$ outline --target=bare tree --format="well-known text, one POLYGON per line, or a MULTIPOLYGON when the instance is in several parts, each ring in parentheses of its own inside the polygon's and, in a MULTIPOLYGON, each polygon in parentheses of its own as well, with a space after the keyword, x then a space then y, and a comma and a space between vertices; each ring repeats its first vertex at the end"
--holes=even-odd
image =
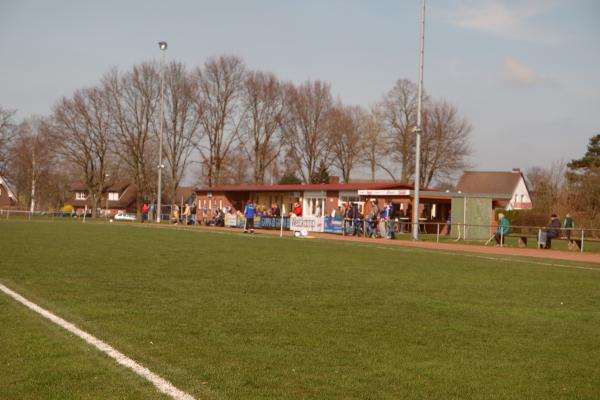
POLYGON ((387 167, 384 163, 389 153, 388 147, 388 143, 384 134, 384 126, 382 114, 380 109, 373 107, 369 112, 365 113, 362 125, 362 141, 363 145, 362 162, 369 167, 371 181, 375 181, 376 177, 376 173, 378 169, 382 169, 390 175, 395 180, 393 173, 387 167))
POLYGON ((240 125, 244 112, 240 99, 245 70, 243 61, 235 56, 221 56, 207 62, 202 69, 197 69, 196 76, 199 87, 198 107, 201 111, 200 125, 204 139, 199 143, 198 148, 202 156, 206 170, 207 181, 209 186, 218 185, 221 181, 221 176, 229 153, 237 138, 240 125))
POLYGON ((273 73, 249 72, 244 81, 242 91, 242 103, 246 113, 240 131, 241 148, 253 165, 253 181, 257 184, 264 184, 266 171, 280 154, 281 126, 285 108, 284 93, 282 85, 273 73))
POLYGON ((98 88, 90 88, 76 91, 72 98, 63 98, 54 107, 53 116, 52 133, 58 143, 57 152, 66 160, 76 167, 89 192, 91 198, 94 215, 97 216, 97 211, 101 197, 109 185, 109 172, 111 168, 111 160, 109 152, 110 126, 110 118, 106 102, 107 98, 105 92, 98 88))
POLYGON ((26 120, 18 126, 14 143, 11 152, 10 168, 12 181, 14 182, 18 197, 25 200, 25 203, 31 212, 35 211, 38 207, 38 199, 40 199, 42 194, 39 189, 48 178, 50 173, 54 157, 52 138, 47 127, 47 122, 43 119, 39 117, 33 117, 26 120))
POLYGON ((190 156, 195 144, 198 140, 199 126, 202 109, 197 108, 198 90, 197 83, 186 70, 183 64, 173 62, 168 66, 165 76, 165 118, 163 150, 168 167, 169 177, 170 198, 175 199, 177 190, 191 161, 190 156))
POLYGON ((285 139, 289 148, 288 154, 296 165, 304 182, 310 182, 311 177, 317 172, 320 163, 329 161, 330 151, 327 145, 327 126, 326 121, 327 115, 332 107, 332 99, 329 84, 321 81, 308 81, 297 87, 290 87, 287 92, 287 111, 284 125, 285 139))
POLYGON ((556 212, 560 209, 567 209, 566 202, 568 191, 566 190, 567 184, 566 174, 567 170, 565 162, 553 162, 551 168, 544 168, 537 166, 532 167, 527 171, 526 176, 531 190, 534 194, 534 203, 535 209, 547 213, 556 212))
POLYGON ((357 166, 364 157, 364 143, 363 136, 367 121, 367 116, 363 108, 357 107, 344 106, 338 103, 329 113, 327 118, 328 146, 331 149, 333 156, 332 164, 341 172, 342 178, 345 183, 349 183, 352 170, 357 166))
POLYGON ((106 94, 108 107, 111 117, 111 128, 113 149, 119 156, 127 167, 129 175, 133 180, 138 189, 137 208, 139 210, 143 200, 155 198, 154 184, 157 174, 157 150, 155 123, 159 98, 159 77, 157 67, 150 63, 144 63, 133 67, 132 71, 122 75, 115 70, 106 75, 103 81, 103 87, 106 94))
POLYGON ((13 118, 15 111, 5 109, 0 106, 0 175, 6 175, 6 166, 8 159, 8 153, 10 145, 15 133, 15 126, 13 118))
POLYGON ((417 108, 417 86, 409 80, 402 79, 397 81, 395 85, 387 94, 384 98, 381 106, 384 124, 385 129, 390 142, 391 153, 394 160, 398 161, 401 167, 400 178, 400 182, 408 182, 414 171, 414 159, 415 137, 413 130, 416 124, 417 108))
POLYGON ((427 188, 435 180, 448 180, 467 167, 466 159, 471 152, 468 145, 471 128, 467 121, 459 116, 457 109, 446 101, 433 101, 425 113, 420 152, 421 164, 420 176, 421 180, 420 184, 427 188))

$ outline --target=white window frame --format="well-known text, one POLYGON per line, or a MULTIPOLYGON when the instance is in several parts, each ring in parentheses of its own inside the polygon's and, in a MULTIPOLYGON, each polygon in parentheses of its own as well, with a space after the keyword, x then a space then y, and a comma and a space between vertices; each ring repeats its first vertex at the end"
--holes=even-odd
POLYGON ((112 192, 112 191, 108 193, 108 200, 111 201, 118 201, 119 199, 119 193, 117 192, 112 192))
POLYGON ((75 197, 76 200, 87 200, 88 196, 86 192, 78 192, 80 191, 76 192, 75 197))
POLYGON ((340 191, 338 199, 338 207, 345 203, 347 207, 351 203, 357 203, 358 209, 361 214, 364 213, 364 206, 365 202, 361 201, 357 191, 340 191))

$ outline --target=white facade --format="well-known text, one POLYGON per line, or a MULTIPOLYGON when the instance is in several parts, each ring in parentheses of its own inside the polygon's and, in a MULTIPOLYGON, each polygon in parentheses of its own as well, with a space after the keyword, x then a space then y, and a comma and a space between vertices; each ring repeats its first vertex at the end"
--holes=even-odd
POLYGON ((523 176, 521 176, 512 194, 511 199, 509 203, 506 208, 507 210, 511 210, 532 209, 532 204, 531 197, 524 180, 523 176))

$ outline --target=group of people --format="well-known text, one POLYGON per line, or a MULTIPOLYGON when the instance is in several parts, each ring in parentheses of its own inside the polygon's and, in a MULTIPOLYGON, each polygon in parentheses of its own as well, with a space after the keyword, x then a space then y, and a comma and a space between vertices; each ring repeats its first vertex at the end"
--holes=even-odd
POLYGON ((571 247, 571 231, 575 228, 575 224, 573 219, 569 213, 567 213, 564 219, 562 224, 557 214, 552 214, 548 227, 541 233, 545 235, 545 244, 544 248, 549 249, 551 248, 551 243, 552 239, 561 238, 563 228, 565 232, 565 237, 568 241, 571 247))
MULTIPOLYGON (((550 249, 551 245, 552 239, 561 238, 563 229, 565 233, 565 237, 571 247, 571 235, 572 231, 575 227, 575 222, 569 213, 567 213, 562 223, 557 215, 558 214, 552 214, 549 222, 546 228, 541 231, 540 242, 543 246, 543 248, 550 249)), ((510 223, 503 213, 498 213, 498 226, 494 236, 497 246, 504 245, 504 239, 511 233, 510 223)))
MULTIPOLYGON (((376 199, 372 198, 370 201, 370 209, 366 216, 361 213, 357 203, 342 203, 337 210, 333 211, 331 216, 335 218, 340 218, 344 220, 344 229, 347 234, 359 236, 363 233, 361 228, 364 226, 366 236, 374 238, 379 237, 389 239, 394 239, 395 235, 398 213, 392 203, 387 200, 382 208, 379 207, 376 199)), ((399 213, 404 212, 399 209, 399 213)))

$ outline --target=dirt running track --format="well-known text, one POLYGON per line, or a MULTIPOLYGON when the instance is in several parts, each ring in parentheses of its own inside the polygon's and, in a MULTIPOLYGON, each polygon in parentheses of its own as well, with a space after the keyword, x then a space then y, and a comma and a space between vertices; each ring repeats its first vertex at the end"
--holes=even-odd
MULTIPOLYGON (((505 247, 498 247, 448 243, 416 242, 405 240, 394 240, 376 239, 319 233, 309 233, 312 237, 325 240, 332 240, 361 243, 366 243, 390 246, 395 246, 433 250, 460 252, 494 255, 508 256, 529 257, 541 259, 559 260, 588 263, 595 263, 600 264, 600 254, 538 249, 532 249, 505 247)), ((199 230, 235 232, 241 233, 241 229, 233 228, 207 227, 203 226, 191 227, 179 226, 180 229, 186 229, 199 230)), ((258 230, 256 235, 264 235, 279 236, 280 232, 276 230, 258 230)), ((284 231, 283 236, 292 236, 291 231, 284 231)), ((157 226, 148 223, 148 227, 157 226)), ((172 225, 169 227, 176 227, 172 225)))

